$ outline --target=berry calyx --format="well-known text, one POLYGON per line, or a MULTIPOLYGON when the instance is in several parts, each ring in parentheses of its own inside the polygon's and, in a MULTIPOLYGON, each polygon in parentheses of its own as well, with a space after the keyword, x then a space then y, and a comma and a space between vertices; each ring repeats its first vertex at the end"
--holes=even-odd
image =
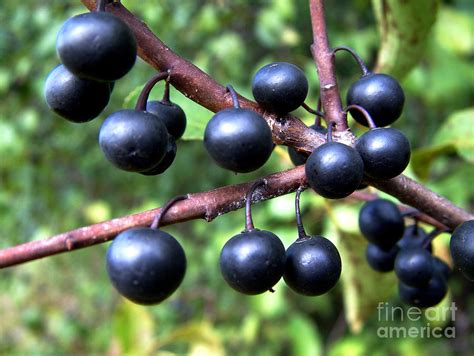
POLYGON ((269 231, 255 229, 253 225, 251 213, 251 200, 254 190, 259 186, 265 183, 262 181, 257 181, 250 189, 246 197, 246 227, 244 231, 228 240, 224 246, 220 255, 220 266, 221 272, 225 280, 232 288, 241 293, 249 295, 256 295, 272 289, 273 286, 279 281, 283 274, 285 266, 285 249, 281 241, 276 235, 269 231))
POLYGON ((469 281, 474 281, 474 220, 470 220, 462 223, 455 229, 451 237, 450 244, 450 251, 455 266, 469 281))
MULTIPOLYGON (((217 164, 223 168, 236 172, 245 173, 253 171, 261 167, 269 158, 273 150, 272 132, 264 118, 253 110, 245 109, 240 108, 235 94, 234 107, 222 110, 215 114, 207 124, 204 135, 204 145, 209 154, 217 164)), ((228 86, 229 90, 232 92, 233 88, 228 86)))
POLYGON ((50 109, 60 116, 72 122, 79 123, 87 122, 98 116, 105 108, 109 101, 111 90, 109 84, 78 78, 63 65, 59 65, 51 71, 48 76, 45 83, 44 92, 45 99, 50 109))
MULTIPOLYGON (((364 108, 370 115, 376 125, 381 127, 389 125, 399 118, 402 112, 405 99, 403 90, 396 79, 388 75, 368 72, 350 86, 347 95, 347 105, 358 105, 364 108)), ((365 126, 370 126, 363 114, 356 110, 350 110, 351 114, 357 122, 365 126)))
POLYGON ((403 172, 407 166, 410 160, 411 150, 409 142, 403 133, 396 129, 392 128, 375 128, 366 132, 357 140, 355 148, 359 153, 364 163, 364 171, 367 176, 377 179, 389 179, 397 176, 403 172))
POLYGON ((283 114, 293 111, 303 104, 308 92, 308 82, 304 73, 300 68, 290 63, 284 62, 276 62, 264 66, 258 70, 253 79, 252 84, 252 92, 255 99, 260 105, 268 111, 283 114))
POLYGON ((387 251, 391 249, 403 235, 404 231, 404 220, 397 206, 391 201, 384 199, 375 199, 364 204, 359 213, 359 227, 364 237, 370 242, 387 251))
POLYGON ((135 36, 126 23, 112 14, 98 11, 75 16, 67 20, 60 29, 57 38, 56 48, 61 61, 72 73, 81 78, 99 81, 114 81, 124 76, 134 65, 137 53, 137 47, 135 36))
POLYGON ((295 202, 299 236, 297 240, 286 250, 286 258, 285 271, 283 277, 286 284, 294 291, 300 294, 308 296, 317 296, 326 293, 334 287, 340 277, 341 271, 341 259, 338 250, 331 241, 322 236, 307 236, 302 225, 299 203, 299 198, 302 190, 300 187, 296 194, 295 202))

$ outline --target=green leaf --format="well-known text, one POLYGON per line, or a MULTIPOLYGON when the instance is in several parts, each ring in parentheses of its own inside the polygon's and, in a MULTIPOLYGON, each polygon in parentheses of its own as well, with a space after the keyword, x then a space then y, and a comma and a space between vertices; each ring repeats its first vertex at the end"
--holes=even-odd
POLYGON ((434 137, 433 141, 440 145, 450 144, 454 147, 459 155, 465 160, 471 163, 474 163, 474 107, 460 111, 458 111, 449 116, 441 128, 434 137))
POLYGON ((219 333, 210 322, 204 320, 202 321, 193 321, 186 323, 175 329, 168 336, 161 339, 156 345, 161 346, 170 345, 179 342, 184 342, 189 344, 189 350, 188 354, 193 355, 224 355, 224 350, 219 333))
POLYGON ((287 323, 287 333, 290 339, 292 350, 291 354, 295 356, 300 356, 311 355, 315 356, 322 355, 322 349, 323 347, 321 338, 315 324, 311 322, 311 320, 299 314, 294 314, 287 323))
POLYGON ((473 38, 474 18, 467 13, 462 12, 449 7, 443 7, 440 12, 438 18, 437 23, 434 30, 436 38, 442 47, 452 52, 462 55, 469 56, 473 49, 473 38))
POLYGON ((474 108, 470 108, 465 110, 459 111, 454 113, 447 118, 436 134, 433 139, 434 145, 418 149, 412 154, 411 163, 413 170, 418 177, 423 180, 428 180, 432 163, 438 157, 454 151, 462 158, 469 163, 474 163, 474 108))
POLYGON ((342 272, 341 276, 346 318, 352 332, 360 332, 366 320, 376 312, 376 308, 379 303, 385 301, 395 293, 396 279, 394 273, 379 273, 370 268, 365 257, 365 250, 368 242, 358 233, 354 232, 354 224, 358 219, 358 206, 339 205, 329 209, 329 218, 326 223, 325 232, 325 236, 333 241, 340 252, 342 263, 342 272))
POLYGON ((422 56, 428 35, 435 21, 438 10, 438 0, 421 0, 413 1, 391 0, 373 0, 372 2, 375 14, 377 19, 381 42, 375 71, 380 72, 389 73, 398 78, 401 79, 415 66, 422 56))
POLYGON ((444 144, 440 145, 432 146, 418 149, 412 153, 411 164, 413 171, 421 180, 426 181, 429 177, 431 166, 433 162, 438 156, 446 154, 452 152, 453 148, 451 144, 444 144))
POLYGON ((114 315, 112 326, 114 338, 111 344, 119 348, 119 354, 147 354, 153 344, 154 326, 153 320, 148 309, 144 307, 135 304, 123 299, 123 302, 119 304, 117 310, 114 315))

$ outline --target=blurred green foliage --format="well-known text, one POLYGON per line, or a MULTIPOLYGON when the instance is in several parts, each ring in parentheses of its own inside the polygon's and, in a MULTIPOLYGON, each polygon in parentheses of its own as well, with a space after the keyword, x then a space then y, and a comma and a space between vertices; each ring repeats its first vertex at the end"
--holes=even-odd
MULTIPOLYGON (((155 354, 320 355, 399 354, 410 355, 460 352, 468 350, 474 336, 459 327, 457 339, 378 339, 377 303, 387 300, 399 306, 393 275, 382 276, 368 270, 363 257, 365 245, 357 230, 356 219, 360 202, 326 202, 310 192, 303 195, 303 219, 310 234, 323 234, 336 243, 343 258, 343 279, 331 293, 317 298, 299 297, 279 282, 275 292, 249 298, 238 294, 226 286, 219 273, 218 256, 226 240, 243 229, 243 211, 225 215, 210 223, 194 221, 166 228, 183 243, 188 259, 188 270, 182 287, 162 305, 147 308, 130 304, 117 295, 108 281, 104 266, 106 244, 0 271, 0 354, 155 354)), ((110 104, 101 117, 87 124, 71 124, 49 112, 44 102, 42 90, 45 77, 58 62, 55 52, 55 35, 66 18, 85 11, 78 0, 21 1, 2 0, 0 20, 0 248, 47 237, 74 228, 161 205, 174 195, 207 190, 223 185, 241 182, 291 166, 284 148, 277 147, 270 161, 256 173, 236 176, 213 165, 200 142, 204 125, 212 115, 173 90, 171 96, 188 112, 187 140, 179 142, 176 163, 163 176, 149 177, 115 170, 103 157, 97 143, 97 133, 103 117, 124 105, 131 108, 137 91, 154 71, 140 60, 127 76, 116 83, 110 104)), ((440 3, 434 26, 424 42, 425 52, 418 51, 414 69, 402 76, 407 99, 403 117, 394 125, 407 133, 415 152, 408 173, 470 211, 474 205, 473 164, 473 95, 474 89, 472 4, 465 0, 440 3)), ((196 64, 223 84, 232 83, 241 94, 251 98, 250 81, 257 68, 271 61, 290 61, 305 69, 311 86, 308 102, 314 107, 318 96, 318 80, 308 47, 312 41, 307 0, 230 1, 226 0, 196 1, 122 1, 177 53, 196 64)), ((342 0, 327 3, 327 18, 331 44, 353 46, 373 67, 381 44, 371 2, 342 0)), ((255 226, 274 231, 287 247, 296 237, 292 196, 284 196, 254 207, 255 226)), ((473 299, 465 292, 473 289, 456 275, 451 282, 452 298, 463 308, 458 315, 473 321, 473 299)), ((337 55, 338 80, 343 94, 360 73, 349 55, 337 55)), ((446 256, 447 236, 436 243, 436 253, 446 256)), ((301 110, 297 114, 310 124, 313 118, 301 110)), ((157 87, 152 96, 158 98, 163 88, 157 87)), ((363 129, 351 123, 356 134, 363 129)), ((405 321, 397 320, 396 325, 408 325, 405 321)))

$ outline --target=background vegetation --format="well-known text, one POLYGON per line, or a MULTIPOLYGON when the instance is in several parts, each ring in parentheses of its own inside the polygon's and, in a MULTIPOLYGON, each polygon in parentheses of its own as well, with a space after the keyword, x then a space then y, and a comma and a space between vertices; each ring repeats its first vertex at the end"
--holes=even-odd
MULTIPOLYGON (((170 353, 262 355, 271 354, 317 355, 327 350, 330 354, 436 354, 467 351, 474 339, 469 326, 474 319, 472 286, 456 274, 450 283, 452 293, 444 303, 454 300, 459 309, 456 315, 456 339, 377 339, 377 303, 386 301, 399 306, 394 276, 370 272, 363 258, 365 245, 356 226, 357 212, 361 204, 353 201, 326 201, 309 192, 303 195, 303 211, 308 233, 325 235, 336 243, 343 257, 343 279, 331 293, 314 299, 295 295, 282 282, 276 286, 276 293, 250 297, 241 296, 226 286, 219 273, 218 256, 225 241, 242 229, 244 217, 242 210, 221 217, 210 223, 194 221, 167 228, 184 246, 188 259, 188 270, 183 285, 164 304, 146 308, 128 303, 110 287, 104 266, 106 244, 4 270, 0 274, 0 354, 119 353, 142 354, 170 353)), ((98 119, 83 125, 72 124, 52 114, 47 108, 42 93, 45 76, 58 62, 55 52, 55 35, 66 18, 85 11, 78 0, 21 1, 3 0, 0 10, 0 248, 42 238, 88 224, 158 206, 174 195, 211 189, 218 186, 246 181, 258 176, 291 167, 285 148, 277 147, 270 161, 256 173, 236 176, 215 166, 207 155, 201 142, 202 126, 213 115, 173 91, 172 98, 188 112, 187 140, 180 142, 175 163, 163 176, 150 177, 118 171, 104 159, 97 143, 98 128, 106 115, 124 106, 132 107, 131 101, 153 70, 140 60, 126 77, 117 82, 108 108, 98 119)), ((402 82, 407 99, 404 115, 394 126, 406 132, 415 151, 408 173, 471 212, 474 206, 473 161, 474 114, 473 17, 471 1, 443 1, 431 15, 435 23, 421 49, 417 49, 416 65, 410 70, 387 66, 402 82)), ((122 1, 177 53, 196 64, 223 84, 232 83, 241 94, 251 98, 250 81, 259 66, 272 61, 289 61, 305 69, 311 85, 309 102, 314 107, 319 93, 316 72, 309 50, 311 35, 307 0, 201 1, 122 1)), ((353 46, 373 67, 381 43, 373 5, 366 1, 328 1, 327 14, 331 45, 353 46)), ((255 226, 274 231, 288 245, 297 237, 292 196, 286 196, 255 206, 255 226)), ((350 56, 342 54, 337 59, 338 77, 343 94, 360 73, 350 56)), ((436 253, 447 258, 447 235, 436 240, 436 253)), ((396 54, 402 53, 405 61, 415 60, 404 45, 396 54)), ((305 112, 297 112, 309 125, 314 119, 305 112)), ((425 325, 396 320, 392 325, 425 325)), ((157 87, 152 96, 158 98, 162 89, 157 87)), ((355 133, 363 130, 353 124, 355 133)))

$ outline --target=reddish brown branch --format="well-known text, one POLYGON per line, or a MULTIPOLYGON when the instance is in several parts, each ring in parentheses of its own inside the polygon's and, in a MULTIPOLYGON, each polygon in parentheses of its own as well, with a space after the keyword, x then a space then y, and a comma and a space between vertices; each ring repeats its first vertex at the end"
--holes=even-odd
MULTIPOLYGON (((159 208, 84 227, 57 235, 48 239, 34 241, 0 250, 0 268, 11 266, 41 258, 90 246, 111 240, 120 232, 132 227, 150 225, 156 215, 160 212, 159 208)), ((245 204, 245 196, 253 182, 228 186, 201 193, 189 194, 188 199, 177 202, 168 211, 161 221, 162 226, 195 219, 204 219, 208 221, 228 212, 242 208, 245 204)), ((306 184, 305 180, 304 167, 300 166, 296 168, 264 177, 266 185, 256 190, 252 197, 253 202, 263 201, 295 191, 299 187, 306 184)))
POLYGON ((346 115, 342 109, 342 104, 337 84, 333 51, 329 46, 326 29, 323 0, 310 0, 310 11, 312 24, 313 38, 314 42, 311 46, 311 51, 316 64, 320 85, 320 97, 323 104, 326 122, 336 122, 336 131, 344 131, 348 130, 346 115))
MULTIPOLYGON (((43 240, 38 240, 11 247, 0 251, 0 269, 57 254, 71 251, 106 242, 112 239, 121 232, 132 227, 150 225, 161 209, 157 208, 147 211, 118 218, 66 232, 43 240)), ((159 226, 174 224, 195 219, 203 219, 210 221, 221 215, 244 207, 246 194, 255 181, 241 184, 222 187, 210 191, 192 194, 188 194, 188 198, 175 203, 167 212, 161 221, 159 226)), ((270 199, 293 192, 301 186, 307 186, 303 165, 293 169, 273 174, 262 178, 267 183, 258 189, 252 196, 252 202, 254 203, 270 199)), ((355 192, 348 198, 359 200, 369 200, 376 199, 378 195, 362 192, 355 192)), ((418 219, 441 229, 446 227, 431 217, 424 214, 419 214, 418 219)), ((453 215, 454 219, 465 221, 467 217, 453 215)), ((410 208, 400 206, 400 210, 404 211, 410 208)))
MULTIPOLYGON (((212 111, 216 111, 232 105, 230 95, 225 93, 225 88, 196 67, 178 56, 161 42, 142 22, 120 5, 108 5, 107 9, 126 21, 133 30, 140 46, 139 53, 142 58, 158 70, 173 70, 172 84, 188 97, 212 111)), ((148 211, 81 228, 40 241, 35 241, 5 249, 0 251, 0 268, 92 245, 110 240, 120 232, 131 227, 149 225, 160 209, 148 211)), ((321 96, 327 119, 337 122, 339 135, 338 139, 353 145, 354 137, 347 128, 336 83, 332 53, 329 48, 325 28, 322 0, 310 0, 314 37, 312 48, 321 82, 321 96)), ((388 181, 369 181, 368 183, 431 216, 423 218, 437 227, 441 223, 452 229, 464 221, 474 219, 473 215, 459 208, 421 185, 406 177, 401 176, 388 181)), ((243 206, 245 193, 253 182, 219 188, 211 191, 189 195, 188 199, 177 203, 164 218, 163 224, 171 224, 192 219, 205 218, 208 222, 215 217, 243 206)), ((267 113, 263 113, 272 130, 275 142, 290 145, 302 151, 310 152, 324 142, 324 137, 307 128, 299 119, 292 117, 279 118, 267 113)), ((253 196, 255 201, 261 201, 292 192, 305 183, 304 167, 298 167, 291 170, 266 176, 267 185, 253 196)), ((241 105, 262 112, 258 105, 241 97, 241 105)), ((90 0, 81 1, 91 9, 95 7, 95 2, 90 0)))

